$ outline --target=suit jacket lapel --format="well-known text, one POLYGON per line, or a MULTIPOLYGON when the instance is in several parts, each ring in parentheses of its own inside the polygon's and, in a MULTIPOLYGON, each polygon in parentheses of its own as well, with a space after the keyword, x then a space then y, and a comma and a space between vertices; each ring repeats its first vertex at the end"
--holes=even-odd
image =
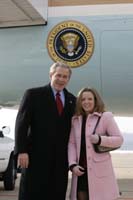
POLYGON ((64 88, 65 101, 64 109, 64 113, 68 112, 69 110, 70 105, 72 104, 72 100, 69 95, 68 91, 65 89, 64 88))
POLYGON ((47 97, 47 101, 49 105, 49 109, 51 113, 55 113, 58 114, 58 113, 57 109, 54 95, 51 87, 49 83, 45 88, 45 93, 47 97))

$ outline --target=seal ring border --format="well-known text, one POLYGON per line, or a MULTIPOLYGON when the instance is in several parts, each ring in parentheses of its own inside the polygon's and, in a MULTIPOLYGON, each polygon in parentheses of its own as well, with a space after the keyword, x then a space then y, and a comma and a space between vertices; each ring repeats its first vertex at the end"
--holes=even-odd
POLYGON ((92 34, 92 33, 88 27, 80 22, 79 22, 75 20, 67 20, 59 23, 51 29, 51 30, 48 35, 47 43, 47 47, 48 51, 49 54, 52 59, 53 60, 57 62, 57 61, 61 61, 67 63, 70 67, 75 68, 73 67, 78 67, 86 63, 91 57, 94 51, 94 38, 92 34), (86 38, 88 44, 87 47, 85 54, 78 60, 72 62, 66 61, 58 56, 55 51, 54 45, 54 41, 57 33, 66 28, 73 28, 77 29, 83 33, 86 38))

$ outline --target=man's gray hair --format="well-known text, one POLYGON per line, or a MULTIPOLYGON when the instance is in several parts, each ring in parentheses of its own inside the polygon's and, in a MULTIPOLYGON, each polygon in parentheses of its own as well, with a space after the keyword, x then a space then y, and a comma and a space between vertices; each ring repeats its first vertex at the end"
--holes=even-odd
POLYGON ((72 71, 70 67, 70 66, 65 63, 61 62, 57 62, 53 64, 52 65, 50 68, 50 73, 54 74, 56 70, 57 66, 58 67, 64 68, 69 70, 69 77, 71 77, 72 71))

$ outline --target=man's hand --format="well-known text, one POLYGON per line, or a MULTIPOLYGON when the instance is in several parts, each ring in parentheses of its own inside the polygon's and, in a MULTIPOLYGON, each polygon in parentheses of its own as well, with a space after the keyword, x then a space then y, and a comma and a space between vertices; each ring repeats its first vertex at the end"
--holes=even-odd
POLYGON ((26 153, 20 153, 18 156, 18 166, 20 166, 22 168, 28 168, 29 162, 29 155, 26 153))

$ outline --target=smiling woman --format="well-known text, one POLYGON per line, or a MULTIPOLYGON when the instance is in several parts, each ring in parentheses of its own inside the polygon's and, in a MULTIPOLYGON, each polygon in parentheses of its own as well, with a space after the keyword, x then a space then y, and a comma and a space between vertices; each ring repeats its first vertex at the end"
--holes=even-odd
POLYGON ((72 127, 70 133, 69 141, 68 146, 68 152, 69 168, 72 172, 72 185, 70 195, 70 199, 72 200, 76 199, 81 200, 93 199, 112 200, 119 198, 119 189, 112 164, 112 160, 109 152, 99 154, 99 152, 95 151, 94 145, 105 146, 103 147, 114 148, 121 146, 123 143, 123 137, 121 132, 116 122, 115 122, 113 114, 105 109, 104 103, 100 95, 95 88, 86 88, 80 90, 77 96, 76 106, 76 110, 75 114, 72 119, 72 127), (109 135, 107 137, 106 131, 109 135), (99 124, 97 123, 100 118, 99 124), (95 130, 96 134, 93 134, 95 130))

